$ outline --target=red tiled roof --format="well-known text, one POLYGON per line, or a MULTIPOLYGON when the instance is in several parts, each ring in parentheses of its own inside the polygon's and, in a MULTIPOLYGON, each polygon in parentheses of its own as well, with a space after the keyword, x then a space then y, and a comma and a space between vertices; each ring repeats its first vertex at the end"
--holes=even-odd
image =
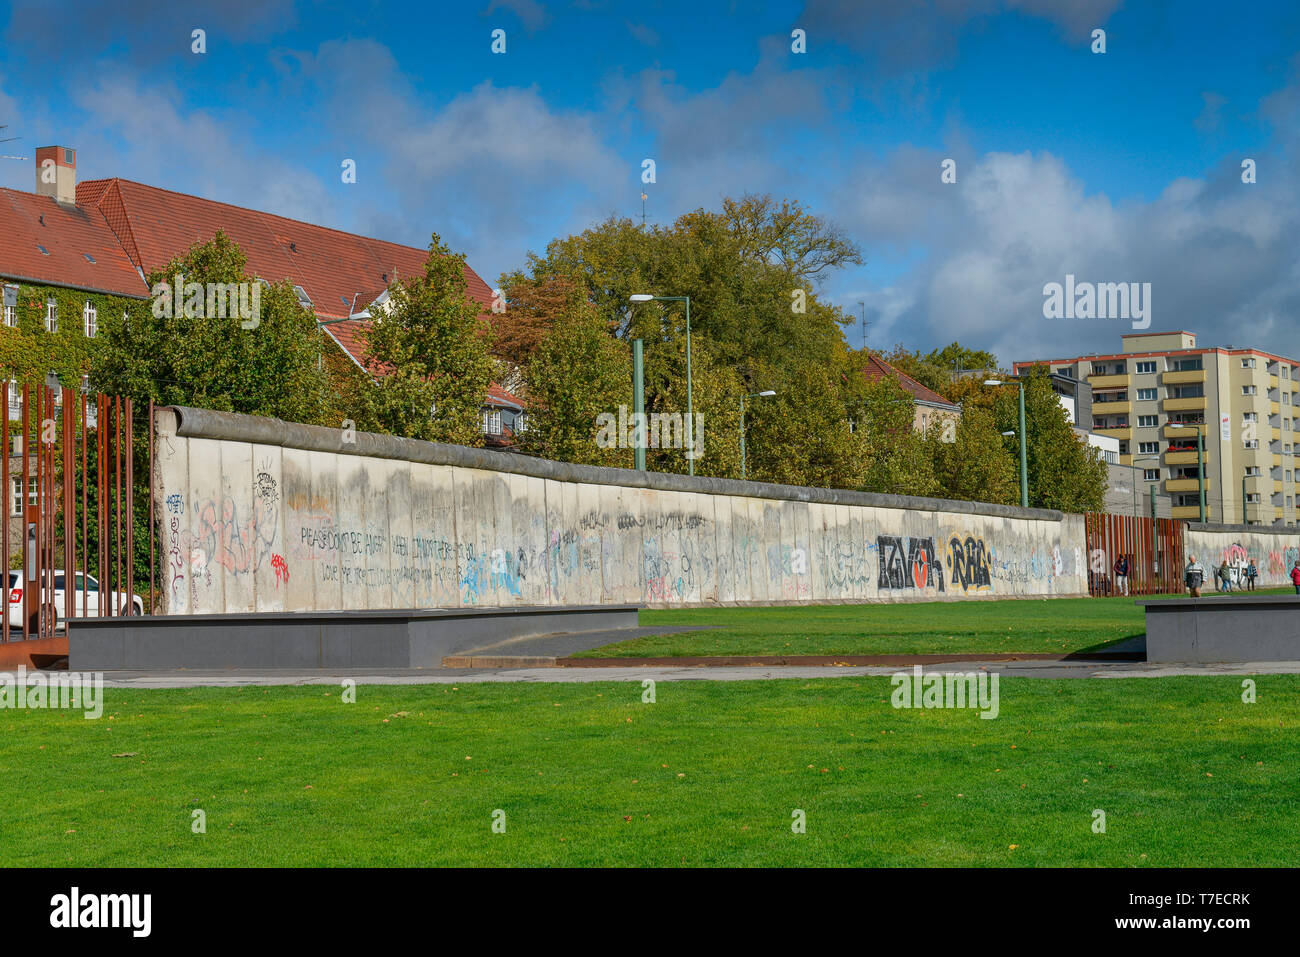
POLYGON ((92 291, 143 297, 148 295, 147 286, 121 247, 101 212, 93 207, 60 205, 54 198, 0 188, 0 277, 81 288, 92 291))
POLYGON ((487 397, 484 405, 515 407, 523 410, 524 404, 522 399, 493 382, 489 388, 487 397))
POLYGON ((875 382, 887 377, 893 377, 905 391, 912 395, 914 399, 930 403, 938 404, 956 409, 956 405, 911 377, 894 367, 877 355, 871 354, 863 373, 868 381, 875 382))
MULTIPOLYGON (((242 248, 252 274, 273 283, 287 278, 306 292, 319 319, 343 319, 371 303, 395 278, 422 274, 428 251, 305 223, 270 214, 115 178, 77 184, 78 202, 100 209, 130 256, 147 273, 188 252, 195 243, 209 241, 220 229, 242 248)), ((361 364, 365 362, 352 323, 327 326, 334 338, 361 364)), ((467 293, 489 312, 492 300, 491 288, 466 265, 467 293)))

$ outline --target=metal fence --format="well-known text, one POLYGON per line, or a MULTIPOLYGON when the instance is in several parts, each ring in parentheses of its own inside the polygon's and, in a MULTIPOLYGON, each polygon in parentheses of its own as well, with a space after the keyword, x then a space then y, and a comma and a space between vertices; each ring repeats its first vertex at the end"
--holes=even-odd
POLYGON ((1155 519, 1103 513, 1085 513, 1085 530, 1088 555, 1088 580, 1090 596, 1100 596, 1129 594, 1140 595, 1181 592, 1184 557, 1183 522, 1171 519, 1155 519), (1120 561, 1126 559, 1127 569, 1120 561))
POLYGON ((8 569, 3 585, 4 615, 0 617, 0 634, 5 642, 51 638, 71 618, 138 614, 149 606, 134 596, 134 456, 132 403, 128 398, 24 384, 19 389, 6 381, 3 424, 4 455, 0 462, 0 484, 9 500, 0 535, 6 566, 19 556, 18 567, 8 569))

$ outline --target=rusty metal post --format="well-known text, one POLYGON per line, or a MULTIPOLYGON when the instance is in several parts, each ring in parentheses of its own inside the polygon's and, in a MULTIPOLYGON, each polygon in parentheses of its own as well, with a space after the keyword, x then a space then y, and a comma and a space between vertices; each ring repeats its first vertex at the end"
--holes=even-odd
POLYGON ((107 497, 106 452, 108 413, 105 407, 104 395, 100 392, 96 397, 97 419, 97 445, 96 449, 97 463, 97 502, 96 513, 97 535, 97 567, 99 615, 106 616, 110 612, 104 608, 105 601, 104 594, 108 583, 106 503, 107 497))
POLYGON ((82 429, 81 436, 81 467, 80 478, 81 500, 81 544, 82 566, 80 570, 82 577, 82 617, 88 617, 88 595, 89 557, 87 533, 87 494, 86 490, 87 478, 87 445, 89 434, 87 411, 87 396, 84 390, 80 392, 80 405, 82 429))
POLYGON ((75 518, 74 489, 75 467, 74 451, 76 419, 76 408, 71 390, 65 387, 62 391, 63 433, 62 459, 63 463, 62 489, 63 493, 63 518, 65 598, 65 633, 69 623, 75 616, 76 580, 75 518))
MULTIPOLYGON (((114 591, 120 591, 123 578, 122 573, 122 494, 121 419, 122 409, 120 397, 114 397, 114 490, 114 521, 115 525, 114 554, 114 591)), ((114 597, 115 613, 120 610, 114 597)))
POLYGON ((155 614, 156 608, 155 583, 156 579, 155 558, 155 538, 156 540, 154 493, 154 400, 150 398, 148 404, 147 442, 148 446, 148 476, 147 480, 148 506, 149 566, 149 595, 148 614, 155 614))
POLYGON ((29 572, 32 560, 30 552, 33 543, 29 534, 30 522, 30 511, 28 497, 28 490, 30 478, 30 413, 29 404, 30 392, 28 384, 23 383, 21 420, 22 426, 22 465, 20 483, 21 523, 22 549, 22 559, 20 579, 23 583, 22 620, 24 641, 31 637, 29 626, 30 591, 29 572))
POLYGON ((126 494, 126 539, 125 543, 126 561, 126 614, 134 615, 133 595, 134 575, 134 521, 133 427, 132 403, 130 397, 126 397, 124 401, 126 452, 126 474, 125 478, 126 494))
POLYGON ((35 424, 36 432, 36 485, 35 532, 36 586, 33 604, 30 600, 28 606, 30 618, 31 608, 35 610, 37 626, 37 637, 44 637, 44 625, 40 613, 40 607, 44 582, 44 523, 42 519, 44 512, 44 457, 41 442, 41 426, 44 416, 44 385, 37 386, 36 395, 35 424))
MULTIPOLYGON (((9 614, 11 573, 10 568, 10 549, 9 530, 12 519, 12 505, 7 502, 3 528, 0 532, 4 557, 5 573, 3 589, 3 614, 0 626, 4 642, 8 642, 10 638, 9 614)), ((0 468, 6 499, 12 495, 12 487, 10 473, 10 463, 11 451, 9 430, 10 386, 7 379, 4 385, 3 461, 0 468)))

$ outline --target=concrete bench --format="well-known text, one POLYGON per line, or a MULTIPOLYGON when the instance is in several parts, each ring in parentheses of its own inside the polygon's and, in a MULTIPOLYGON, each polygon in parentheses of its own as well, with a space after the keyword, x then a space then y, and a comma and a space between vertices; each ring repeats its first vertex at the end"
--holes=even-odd
POLYGON ((1300 595, 1269 595, 1263 596, 1216 597, 1140 600, 1135 603, 1145 609, 1147 660, 1151 662, 1232 662, 1300 660, 1300 595))

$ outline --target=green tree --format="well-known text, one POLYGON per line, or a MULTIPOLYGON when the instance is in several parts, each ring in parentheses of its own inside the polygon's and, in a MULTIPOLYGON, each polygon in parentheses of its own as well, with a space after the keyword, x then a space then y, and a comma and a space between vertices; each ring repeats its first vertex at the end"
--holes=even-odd
MULTIPOLYGON (((131 397, 139 409, 151 398, 157 403, 186 405, 321 424, 326 414, 327 379, 319 366, 323 342, 312 313, 301 306, 289 282, 283 281, 260 288, 260 308, 255 319, 244 320, 236 310, 223 317, 210 308, 205 294, 202 307, 174 309, 159 296, 152 301, 134 301, 124 315, 115 310, 98 315, 101 340, 92 373, 92 387, 107 393, 131 397)), ((187 254, 149 275, 150 287, 161 293, 160 284, 170 284, 179 273, 187 284, 249 284, 248 290, 259 281, 247 273, 244 253, 221 231, 211 241, 193 246, 187 254)))
POLYGON ((364 331, 369 367, 375 381, 364 394, 362 421, 388 432, 413 438, 469 445, 482 445, 481 406, 497 367, 490 355, 490 330, 481 318, 482 307, 467 294, 464 255, 453 254, 434 233, 423 275, 401 280, 390 286, 388 304, 364 331))
POLYGON ((926 437, 941 498, 988 502, 1002 504, 1017 504, 1019 500, 1018 460, 1005 445, 989 408, 971 404, 964 409, 960 419, 946 420, 941 416, 933 422, 926 437))
POLYGON ((521 451, 560 461, 592 465, 631 467, 633 453, 618 442, 600 442, 599 416, 610 415, 618 422, 620 406, 631 407, 631 362, 625 346, 609 335, 604 323, 589 310, 572 321, 555 325, 530 351, 522 374, 528 402, 528 429, 518 438, 521 451))
MULTIPOLYGON (((1026 417, 1029 503, 1032 507, 1050 508, 1073 513, 1103 510, 1108 471, 1099 450, 1082 442, 1070 424, 1068 415, 1052 388, 1050 376, 1044 367, 1036 367, 1024 377, 1026 417)), ((996 387, 992 408, 994 419, 1000 432, 1018 430, 1018 390, 1013 386, 996 387)), ((1018 457, 1018 436, 1008 436, 1003 439, 1008 452, 1018 457)))

